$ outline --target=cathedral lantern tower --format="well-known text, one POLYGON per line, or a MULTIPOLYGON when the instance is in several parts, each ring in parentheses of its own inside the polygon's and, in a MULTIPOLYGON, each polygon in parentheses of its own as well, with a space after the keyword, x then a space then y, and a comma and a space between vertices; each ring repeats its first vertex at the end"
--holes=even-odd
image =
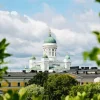
POLYGON ((49 31, 49 35, 45 41, 44 40, 43 49, 43 56, 45 53, 48 57, 50 61, 55 61, 56 59, 56 55, 57 45, 56 41, 51 35, 51 31, 49 31))

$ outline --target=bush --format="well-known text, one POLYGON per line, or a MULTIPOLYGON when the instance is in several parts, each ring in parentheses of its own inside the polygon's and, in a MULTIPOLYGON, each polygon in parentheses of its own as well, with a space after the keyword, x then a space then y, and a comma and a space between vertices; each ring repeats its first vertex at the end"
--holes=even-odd
POLYGON ((77 95, 77 91, 78 92, 82 93, 83 91, 87 93, 87 98, 93 98, 93 95, 96 94, 100 93, 100 83, 97 83, 93 84, 87 84, 83 85, 79 86, 81 85, 75 86, 72 87, 70 92, 69 95, 72 96, 76 96, 77 95))

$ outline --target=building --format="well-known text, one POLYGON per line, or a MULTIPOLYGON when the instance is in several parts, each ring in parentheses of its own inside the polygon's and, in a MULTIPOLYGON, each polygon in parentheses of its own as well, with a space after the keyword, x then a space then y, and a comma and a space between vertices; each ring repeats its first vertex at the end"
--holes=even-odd
MULTIPOLYGON (((10 89, 14 90, 18 90, 22 87, 26 86, 28 81, 35 75, 37 74, 37 71, 31 70, 30 72, 26 72, 24 69, 23 72, 8 72, 8 73, 3 75, 3 78, 6 80, 4 80, 0 83, 1 89, 0 87, 0 91, 4 91, 4 92, 10 89)), ((57 72, 52 72, 48 74, 56 73, 63 74, 68 74, 70 75, 77 80, 80 85, 85 84, 97 82, 97 80, 98 76, 100 81, 100 70, 98 69, 86 69, 80 68, 82 69, 77 69, 78 67, 71 69, 67 71, 57 72), (95 80, 96 78, 96 82, 95 80)))
POLYGON ((51 34, 51 30, 49 33, 49 35, 45 40, 43 44, 43 56, 40 61, 37 61, 35 56, 32 56, 30 60, 29 61, 29 69, 31 70, 44 71, 42 72, 47 71, 51 72, 49 71, 53 72, 51 71, 56 71, 67 70, 65 71, 70 70, 71 65, 70 56, 68 54, 65 56, 63 61, 58 60, 57 57, 57 44, 56 39, 53 38, 51 34))
POLYGON ((40 61, 37 61, 35 56, 32 56, 30 60, 29 61, 29 69, 26 69, 26 68, 21 72, 8 72, 8 73, 3 75, 4 80, 0 83, 1 89, 0 87, 0 91, 6 91, 10 89, 14 90, 18 90, 22 87, 26 86, 28 81, 35 75, 38 73, 36 72, 47 71, 49 72, 49 74, 55 73, 64 74, 68 74, 75 78, 79 83, 80 85, 85 84, 91 83, 95 82, 100 81, 100 70, 96 67, 90 67, 92 68, 86 67, 81 67, 81 68, 78 66, 71 66, 71 62, 70 57, 68 54, 65 56, 63 61, 59 61, 57 58, 57 43, 55 39, 51 36, 51 32, 49 32, 49 35, 45 41, 44 40, 43 47, 43 56, 40 61), (6 80, 8 81, 5 81, 6 80))

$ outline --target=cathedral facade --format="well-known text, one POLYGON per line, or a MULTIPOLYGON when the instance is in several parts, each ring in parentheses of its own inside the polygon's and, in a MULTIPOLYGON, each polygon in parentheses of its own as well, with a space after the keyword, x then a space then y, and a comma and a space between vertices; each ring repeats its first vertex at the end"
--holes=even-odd
POLYGON ((58 60, 57 57, 57 43, 56 39, 53 38, 51 34, 51 32, 50 30, 49 35, 45 40, 43 44, 43 58, 42 56, 40 61, 37 61, 35 56, 32 56, 29 61, 29 69, 31 70, 44 71, 42 72, 47 71, 52 72, 53 71, 57 71, 55 72, 60 71, 65 71, 70 70, 71 65, 70 56, 68 54, 65 56, 63 61, 58 60))

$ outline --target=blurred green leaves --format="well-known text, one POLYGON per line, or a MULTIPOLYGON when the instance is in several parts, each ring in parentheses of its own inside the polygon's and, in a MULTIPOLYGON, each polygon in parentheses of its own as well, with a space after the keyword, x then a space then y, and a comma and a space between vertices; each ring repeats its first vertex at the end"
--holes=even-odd
POLYGON ((3 78, 2 76, 5 72, 6 74, 6 72, 8 68, 7 66, 1 68, 2 65, 7 63, 3 60, 6 58, 12 55, 6 52, 6 51, 9 44, 9 42, 8 44, 5 38, 1 40, 0 43, 0 80, 4 79, 3 78))
POLYGON ((19 92, 11 91, 13 90, 8 90, 6 94, 2 96, 3 98, 3 100, 25 100, 26 96, 27 93, 25 88, 22 88, 22 90, 21 88, 19 92))
POLYGON ((95 0, 96 2, 100 2, 100 0, 95 0))
POLYGON ((100 43, 100 32, 96 31, 93 31, 93 32, 96 36, 99 43, 100 43))
POLYGON ((96 47, 95 47, 89 52, 85 51, 84 53, 83 51, 84 60, 90 59, 88 60, 95 61, 99 67, 100 65, 100 57, 99 59, 100 52, 100 48, 96 47))
POLYGON ((12 55, 8 53, 6 53, 7 48, 9 44, 9 43, 6 42, 6 39, 2 39, 2 41, 0 43, 0 64, 3 64, 4 63, 4 59, 10 56, 12 55))
MULTIPOLYGON (((94 33, 97 38, 97 42, 98 40, 99 47, 92 47, 94 48, 90 51, 87 51, 83 52, 83 54, 84 60, 88 60, 88 59, 92 61, 95 61, 99 67, 100 65, 100 31, 93 31, 93 35, 94 33)), ((95 1, 100 3, 100 0, 95 0, 95 1)))
POLYGON ((100 100, 100 94, 94 94, 93 98, 86 98, 86 94, 87 96, 86 92, 80 93, 81 92, 77 92, 77 96, 73 97, 72 96, 68 96, 64 99, 67 100, 100 100))

